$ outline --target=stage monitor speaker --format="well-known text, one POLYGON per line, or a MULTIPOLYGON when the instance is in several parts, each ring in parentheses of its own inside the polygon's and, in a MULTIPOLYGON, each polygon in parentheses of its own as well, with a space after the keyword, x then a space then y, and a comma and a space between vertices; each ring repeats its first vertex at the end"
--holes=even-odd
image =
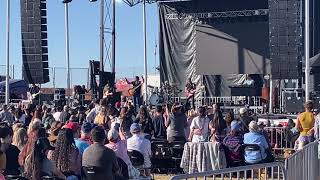
POLYGON ((303 45, 303 24, 301 14, 302 5, 300 0, 269 0, 269 41, 270 49, 271 69, 272 79, 297 79, 301 77, 302 71, 303 45))
POLYGON ((304 102, 304 98, 300 96, 297 96, 295 92, 289 92, 284 94, 284 104, 285 112, 290 113, 297 113, 302 112, 304 111, 303 106, 304 102))
POLYGON ((20 0, 21 4, 21 22, 22 52, 22 56, 23 64, 22 71, 23 79, 30 83, 42 84, 49 82, 48 56, 47 27, 47 19, 46 0, 20 0))

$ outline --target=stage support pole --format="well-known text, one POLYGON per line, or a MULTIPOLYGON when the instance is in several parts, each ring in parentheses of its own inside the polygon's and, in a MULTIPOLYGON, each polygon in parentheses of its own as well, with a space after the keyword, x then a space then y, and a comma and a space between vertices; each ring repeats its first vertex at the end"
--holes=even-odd
POLYGON ((272 76, 270 73, 269 78, 270 83, 269 92, 269 114, 272 114, 273 112, 273 87, 272 76))
POLYGON ((69 20, 68 7, 68 3, 65 3, 65 32, 66 40, 65 38, 66 48, 66 58, 67 74, 67 92, 66 90, 67 96, 67 102, 69 106, 70 104, 70 91, 71 87, 70 82, 70 64, 69 47, 69 20))
MULTIPOLYGON (((101 72, 104 72, 104 29, 105 31, 104 24, 104 7, 105 9, 104 4, 105 0, 100 0, 100 61, 99 68, 101 72)), ((100 79, 100 76, 99 77, 100 79)))
POLYGON ((144 38, 143 36, 144 44, 144 77, 145 75, 144 83, 145 93, 144 91, 145 95, 145 103, 148 104, 148 100, 147 85, 148 85, 147 81, 148 77, 147 72, 148 74, 147 69, 147 37, 146 20, 146 0, 143 0, 143 28, 144 38))
POLYGON ((5 94, 5 103, 8 104, 9 104, 10 95, 9 86, 9 70, 10 62, 9 58, 10 46, 10 0, 7 0, 7 9, 6 20, 7 18, 6 31, 7 35, 6 36, 6 80, 5 85, 6 83, 5 94))
MULTIPOLYGON (((112 73, 115 73, 115 66, 116 50, 116 36, 115 32, 116 26, 115 28, 116 24, 116 0, 112 0, 112 8, 113 6, 112 10, 113 14, 112 19, 112 73)), ((115 83, 114 81, 113 83, 115 83)))
POLYGON ((309 0, 305 0, 305 99, 306 101, 310 100, 310 64, 309 60, 310 56, 309 52, 310 40, 310 25, 309 27, 310 21, 310 16, 309 18, 310 11, 309 13, 310 7, 310 2, 309 0))

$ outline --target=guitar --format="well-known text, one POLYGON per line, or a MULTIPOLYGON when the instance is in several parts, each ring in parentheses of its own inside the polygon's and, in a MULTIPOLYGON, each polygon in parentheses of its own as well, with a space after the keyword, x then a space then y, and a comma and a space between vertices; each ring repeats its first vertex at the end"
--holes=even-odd
POLYGON ((29 100, 34 100, 41 92, 40 91, 37 93, 29 95, 29 97, 30 95, 29 100))
POLYGON ((206 86, 201 86, 196 89, 190 90, 186 90, 185 92, 185 96, 188 98, 194 96, 195 93, 204 89, 205 87, 206 86))
POLYGON ((140 83, 139 85, 133 88, 131 88, 128 90, 128 94, 129 96, 133 96, 138 88, 141 86, 142 86, 143 83, 140 83))

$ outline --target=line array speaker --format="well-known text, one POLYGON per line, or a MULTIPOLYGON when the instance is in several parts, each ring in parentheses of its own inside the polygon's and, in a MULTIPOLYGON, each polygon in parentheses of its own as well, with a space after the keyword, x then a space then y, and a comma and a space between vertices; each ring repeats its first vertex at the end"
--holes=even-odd
POLYGON ((49 82, 48 56, 47 23, 47 13, 46 0, 20 0, 21 6, 21 22, 22 44, 22 52, 23 66, 22 70, 23 72, 23 79, 30 83, 42 84, 49 82))
POLYGON ((271 69, 271 73, 274 79, 297 79, 301 77, 302 71, 303 45, 303 33, 301 11, 302 11, 301 0, 269 0, 269 37, 270 49, 271 69))

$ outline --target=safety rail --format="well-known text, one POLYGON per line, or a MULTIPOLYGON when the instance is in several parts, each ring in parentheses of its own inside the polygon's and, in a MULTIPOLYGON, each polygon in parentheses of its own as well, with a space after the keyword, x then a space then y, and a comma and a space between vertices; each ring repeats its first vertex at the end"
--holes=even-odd
POLYGON ((285 168, 284 163, 280 162, 274 162, 276 163, 271 163, 259 164, 244 166, 224 169, 205 172, 189 174, 185 174, 173 176, 170 180, 182 180, 194 179, 196 180, 202 178, 205 180, 208 178, 215 180, 230 180, 235 179, 240 180, 238 179, 245 180, 253 179, 274 180, 274 179, 281 180, 286 180, 285 168))
POLYGON ((290 133, 290 129, 289 129, 286 127, 265 127, 264 129, 266 132, 268 136, 268 139, 273 150, 279 150, 292 149, 293 151, 295 140, 295 139, 290 133))
POLYGON ((286 171, 288 180, 316 180, 320 179, 320 168, 319 145, 319 141, 315 141, 305 146, 300 150, 296 152, 286 159, 285 164, 286 171))

